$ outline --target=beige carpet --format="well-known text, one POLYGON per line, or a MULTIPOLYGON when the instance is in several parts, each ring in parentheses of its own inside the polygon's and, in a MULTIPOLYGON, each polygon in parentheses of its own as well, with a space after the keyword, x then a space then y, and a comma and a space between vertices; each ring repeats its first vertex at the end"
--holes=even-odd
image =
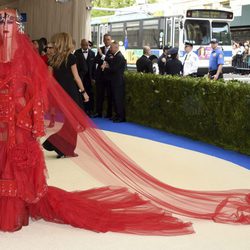
MULTIPOLYGON (((43 250, 178 250, 186 249, 217 250, 250 250, 250 226, 242 226, 218 224, 210 221, 192 219, 196 233, 191 235, 174 237, 142 236, 113 233, 109 233, 103 234, 74 228, 70 226, 50 223, 42 221, 30 221, 30 225, 15 233, 0 233, 0 250, 35 250, 39 249, 43 250)), ((234 164, 217 158, 188 150, 143 139, 109 132, 106 132, 110 138, 134 160, 147 171, 159 179, 171 185, 183 188, 201 190, 217 190, 239 188, 250 188, 250 171, 234 164)), ((69 159, 55 159, 53 153, 46 154, 46 160, 49 172, 49 177, 48 181, 50 185, 54 185, 68 190, 85 189, 102 185, 82 171, 78 166, 73 167, 74 163, 69 159)), ((187 217, 183 220, 189 220, 187 217)))

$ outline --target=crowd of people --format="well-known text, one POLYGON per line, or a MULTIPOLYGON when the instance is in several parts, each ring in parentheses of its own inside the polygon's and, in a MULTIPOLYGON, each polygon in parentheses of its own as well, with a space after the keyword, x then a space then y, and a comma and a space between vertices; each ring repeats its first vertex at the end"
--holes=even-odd
MULTIPOLYGON (((143 46, 143 55, 137 60, 136 65, 138 72, 147 73, 151 73, 165 75, 177 75, 182 76, 197 77, 199 63, 199 59, 197 55, 193 50, 193 41, 185 41, 185 55, 183 61, 180 61, 178 57, 178 48, 168 46, 164 46, 162 55, 158 59, 155 55, 151 55, 151 51, 149 46, 143 46)), ((211 39, 210 43, 212 50, 211 55, 209 61, 209 66, 208 77, 211 79, 216 80, 220 78, 223 78, 222 69, 224 62, 224 58, 223 51, 219 48, 217 39, 211 39)))
MULTIPOLYGON (((77 49, 75 47, 75 42, 73 39, 71 44, 67 44, 68 49, 68 53, 64 60, 72 66, 69 72, 65 69, 60 69, 57 75, 58 65, 54 65, 55 49, 55 37, 52 37, 51 42, 47 43, 47 39, 43 37, 37 40, 32 40, 33 45, 45 63, 52 69, 54 75, 64 88, 85 112, 88 115, 93 118, 100 118, 104 117, 109 119, 116 123, 124 122, 126 121, 124 104, 125 88, 123 76, 126 66, 126 61, 119 49, 119 45, 116 41, 112 41, 111 35, 105 34, 103 38, 104 46, 99 48, 97 56, 91 48, 93 44, 86 39, 81 39, 81 47, 77 49), (66 84, 69 80, 77 82, 76 86, 69 88, 66 84), (107 99, 106 112, 104 112, 104 102, 105 98, 107 99), (96 96, 94 96, 93 88, 95 84, 96 96), (65 77, 64 72, 69 73, 68 77, 65 77), (73 74, 73 78, 71 78, 70 74, 73 74), (77 88, 80 90, 78 94, 77 88)), ((51 117, 51 122, 49 126, 54 126, 53 113, 51 117)), ((64 35, 69 36, 69 34, 64 35)), ((68 36, 67 41, 69 40, 68 36)))
MULTIPOLYGON (((98 50, 96 55, 92 49, 92 43, 84 38, 80 41, 81 48, 75 48, 76 41, 72 40, 72 44, 66 44, 68 53, 61 60, 67 62, 66 68, 62 69, 55 60, 55 37, 48 43, 45 37, 31 41, 43 60, 50 68, 57 80, 83 110, 89 116, 93 118, 106 118, 118 123, 126 121, 125 108, 125 95, 124 72, 126 68, 126 61, 119 49, 119 42, 113 41, 110 34, 103 35, 103 45, 98 50), (69 89, 66 83, 72 81, 77 83, 69 89)), ((199 59, 197 55, 193 50, 193 41, 185 41, 185 53, 183 61, 179 61, 178 48, 168 46, 164 46, 162 55, 158 58, 152 54, 149 46, 143 46, 143 55, 137 60, 136 65, 138 72, 166 75, 174 75, 196 77, 198 71, 199 59)), ((209 62, 209 70, 208 75, 211 79, 216 80, 223 77, 222 70, 224 62, 224 58, 222 50, 218 47, 218 43, 217 39, 212 39, 210 43, 212 48, 212 51, 209 62)), ((53 111, 52 109, 50 127, 53 127, 54 123, 53 111)), ((69 41, 68 37, 64 38, 69 41)), ((70 36, 69 34, 64 36, 70 36)))
POLYGON ((250 68, 250 42, 248 39, 247 41, 243 43, 242 42, 236 43, 238 42, 233 42, 232 57, 232 66, 234 66, 236 68, 250 68))

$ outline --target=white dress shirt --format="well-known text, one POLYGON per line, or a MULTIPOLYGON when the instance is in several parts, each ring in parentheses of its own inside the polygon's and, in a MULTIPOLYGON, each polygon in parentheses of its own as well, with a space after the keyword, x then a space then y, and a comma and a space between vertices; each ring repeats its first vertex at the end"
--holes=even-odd
POLYGON ((105 60, 105 57, 107 52, 110 48, 110 46, 106 47, 105 45, 104 49, 104 53, 106 53, 102 55, 101 59, 104 60, 105 60))
POLYGON ((88 54, 88 48, 87 50, 83 50, 82 48, 82 52, 84 56, 85 60, 87 60, 88 54))
POLYGON ((154 75, 155 74, 159 74, 159 68, 158 63, 154 63, 152 64, 153 70, 154 75))
POLYGON ((185 76, 195 73, 197 73, 198 69, 199 58, 198 58, 197 54, 196 54, 192 51, 191 51, 184 56, 183 67, 183 75, 185 76))

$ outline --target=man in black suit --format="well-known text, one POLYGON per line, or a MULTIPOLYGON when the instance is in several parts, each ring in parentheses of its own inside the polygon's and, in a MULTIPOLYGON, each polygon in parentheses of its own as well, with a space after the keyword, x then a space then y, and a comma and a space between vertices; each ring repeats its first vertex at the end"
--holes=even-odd
POLYGON ((105 46, 99 48, 97 54, 95 58, 95 63, 97 64, 96 77, 96 113, 94 117, 102 117, 103 113, 103 104, 105 96, 106 93, 107 97, 107 110, 106 115, 107 119, 112 117, 112 102, 111 87, 111 83, 109 77, 109 76, 106 71, 103 70, 102 66, 108 58, 112 55, 109 49, 112 41, 111 37, 109 34, 105 34, 103 38, 103 43, 104 41, 105 46))
POLYGON ((152 62, 149 58, 150 54, 151 54, 151 50, 149 46, 144 46, 143 49, 143 54, 136 62, 137 72, 149 73, 153 73, 153 69, 152 62))
POLYGON ((85 102, 83 107, 85 111, 89 116, 93 116, 94 106, 94 97, 92 85, 93 85, 95 81, 94 78, 96 69, 94 61, 95 61, 95 53, 91 50, 89 48, 89 43, 87 39, 82 39, 81 42, 81 48, 76 50, 74 54, 76 56, 77 62, 77 67, 79 75, 84 85, 86 91, 89 97, 89 102, 85 102))
POLYGON ((105 59, 105 64, 102 65, 102 67, 103 71, 107 73, 111 82, 111 88, 113 101, 116 114, 117 115, 113 118, 113 122, 124 122, 126 121, 125 116, 125 92, 124 73, 126 66, 126 61, 124 57, 120 51, 119 50, 119 43, 115 41, 113 43, 112 41, 110 48, 111 55, 110 57, 105 59))

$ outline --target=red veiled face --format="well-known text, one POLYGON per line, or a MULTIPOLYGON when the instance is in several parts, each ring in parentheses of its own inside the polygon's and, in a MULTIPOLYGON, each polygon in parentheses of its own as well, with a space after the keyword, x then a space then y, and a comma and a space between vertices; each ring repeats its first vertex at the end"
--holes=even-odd
POLYGON ((13 40, 13 36, 14 28, 16 25, 16 15, 14 10, 10 10, 6 9, 7 10, 0 10, 0 61, 3 62, 7 62, 11 60, 12 59, 13 51, 12 44, 13 40))
POLYGON ((12 35, 13 30, 13 26, 15 22, 16 19, 15 16, 12 15, 14 14, 6 10, 6 12, 4 11, 0 11, 0 34, 1 38, 3 36, 11 37, 12 35))

